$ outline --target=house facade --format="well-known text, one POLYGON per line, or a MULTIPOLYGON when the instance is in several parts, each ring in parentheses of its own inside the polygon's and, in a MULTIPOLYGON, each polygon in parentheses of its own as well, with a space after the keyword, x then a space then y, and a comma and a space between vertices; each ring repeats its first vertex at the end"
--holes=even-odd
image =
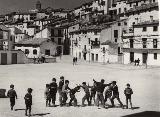
POLYGON ((157 2, 152 2, 154 3, 151 3, 137 7, 134 9, 129 10, 126 15, 128 15, 128 30, 124 33, 123 34, 123 42, 124 64, 129 64, 133 62, 139 58, 140 59, 140 63, 141 65, 145 64, 152 65, 160 65, 159 58, 160 55, 158 54, 160 53, 159 46, 159 16, 158 18, 159 13, 158 4, 157 2))
POLYGON ((23 40, 15 44, 15 50, 20 50, 24 52, 28 58, 37 58, 43 56, 47 56, 45 57, 53 56, 51 57, 55 56, 56 52, 57 45, 49 39, 47 38, 32 38, 34 39, 29 39, 23 40))

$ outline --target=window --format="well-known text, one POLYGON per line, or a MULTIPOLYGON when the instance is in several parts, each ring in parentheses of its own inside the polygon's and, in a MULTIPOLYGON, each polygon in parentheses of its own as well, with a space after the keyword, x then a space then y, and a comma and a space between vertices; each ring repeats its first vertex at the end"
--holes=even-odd
POLYGON ((154 59, 157 60, 157 53, 154 53, 154 59))
POLYGON ((126 10, 128 9, 124 8, 124 12, 128 11, 126 10))
POLYGON ((119 8, 119 15, 121 12, 121 8, 119 8))
POLYGON ((125 27, 127 24, 127 22, 124 22, 125 27))
POLYGON ((147 48, 147 38, 142 38, 143 46, 143 48, 147 48))
POLYGON ((121 54, 121 47, 118 47, 118 54, 121 54))
POLYGON ((158 31, 158 26, 153 26, 153 31, 158 31))
POLYGON ((117 42, 117 38, 115 38, 115 42, 117 42))
POLYGON ((114 30, 114 38, 118 38, 118 30, 114 30))
POLYGON ((35 55, 37 55, 37 50, 35 48, 33 51, 34 56, 35 55))
POLYGON ((147 27, 143 27, 143 31, 142 29, 143 32, 147 31, 147 27))
POLYGON ((27 49, 25 49, 25 54, 29 54, 29 50, 27 49))
POLYGON ((138 6, 138 2, 136 2, 136 6, 138 6))
POLYGON ((88 38, 88 42, 90 45, 90 38, 88 38))
POLYGON ((59 36, 63 35, 61 34, 61 30, 58 30, 58 36, 59 36))
POLYGON ((61 45, 62 43, 61 38, 58 38, 58 45, 61 45))
POLYGON ((132 39, 130 39, 130 48, 133 48, 134 40, 132 39))
POLYGON ((50 55, 50 50, 46 49, 48 50, 45 50, 45 55, 51 56, 50 55))
POLYGON ((153 39, 153 48, 157 48, 157 39, 153 39))
POLYGON ((119 21, 118 26, 121 26, 121 23, 119 21))

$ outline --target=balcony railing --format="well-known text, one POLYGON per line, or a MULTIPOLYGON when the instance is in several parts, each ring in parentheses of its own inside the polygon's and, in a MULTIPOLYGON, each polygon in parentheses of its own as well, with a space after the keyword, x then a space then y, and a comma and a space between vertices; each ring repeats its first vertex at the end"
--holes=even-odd
POLYGON ((91 41, 91 45, 93 49, 96 48, 100 48, 100 41, 91 41))

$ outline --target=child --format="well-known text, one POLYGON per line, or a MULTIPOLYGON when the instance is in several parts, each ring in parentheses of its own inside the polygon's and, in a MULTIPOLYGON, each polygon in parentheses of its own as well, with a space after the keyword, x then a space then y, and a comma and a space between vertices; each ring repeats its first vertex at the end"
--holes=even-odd
POLYGON ((48 84, 46 84, 45 94, 46 102, 46 107, 49 106, 50 106, 51 99, 49 87, 51 86, 48 84))
POLYGON ((126 89, 125 87, 124 93, 126 97, 126 105, 127 107, 126 108, 128 109, 128 100, 129 100, 131 108, 132 109, 133 109, 132 105, 131 96, 133 93, 132 89, 130 88, 130 84, 125 85, 128 87, 126 89))
POLYGON ((69 106, 72 106, 72 101, 74 101, 74 106, 77 106, 77 100, 75 96, 76 93, 81 91, 79 91, 80 87, 81 86, 76 86, 75 88, 70 90, 70 99, 69 106))
POLYGON ((86 85, 86 82, 83 82, 81 87, 84 89, 85 94, 83 98, 82 99, 82 107, 86 106, 84 104, 85 100, 87 100, 88 104, 89 107, 90 105, 90 97, 89 86, 86 85))
POLYGON ((116 98, 120 104, 121 107, 123 108, 124 107, 119 97, 118 85, 117 87, 116 82, 117 81, 113 81, 112 84, 112 90, 113 94, 111 98, 112 107, 116 106, 114 104, 114 99, 116 98))
POLYGON ((52 81, 52 83, 50 83, 50 94, 53 106, 55 106, 56 96, 57 91, 57 87, 56 78, 53 78, 52 81))
POLYGON ((95 99, 96 91, 96 85, 97 84, 93 83, 93 86, 90 87, 91 89, 90 102, 92 105, 92 98, 94 102, 94 106, 96 103, 95 99))
POLYGON ((10 106, 12 111, 13 109, 13 108, 15 104, 15 97, 17 100, 17 94, 15 90, 14 89, 14 85, 12 84, 10 85, 10 89, 7 94, 7 95, 10 99, 10 106))
POLYGON ((65 80, 65 85, 63 85, 62 90, 62 105, 59 106, 67 105, 66 104, 66 102, 68 98, 67 95, 68 94, 70 89, 68 85, 69 85, 69 81, 67 80, 65 80))
POLYGON ((62 105, 62 88, 64 84, 64 77, 62 75, 60 78, 58 90, 59 94, 59 101, 61 107, 62 105))
POLYGON ((31 115, 31 111, 32 101, 32 95, 31 94, 33 90, 32 88, 28 88, 27 92, 28 90, 28 92, 25 96, 25 98, 24 96, 26 108, 25 112, 25 116, 27 116, 27 112, 29 109, 29 112, 28 117, 32 116, 31 115))
POLYGON ((109 98, 111 101, 112 93, 111 85, 109 86, 108 86, 105 92, 105 98, 104 102, 106 103, 109 98))
POLYGON ((111 84, 104 84, 105 80, 103 79, 101 79, 101 82, 98 82, 93 79, 93 80, 96 85, 97 97, 96 101, 97 103, 98 108, 99 106, 99 102, 101 102, 103 108, 105 108, 105 105, 104 98, 103 94, 105 87, 109 86, 111 84))

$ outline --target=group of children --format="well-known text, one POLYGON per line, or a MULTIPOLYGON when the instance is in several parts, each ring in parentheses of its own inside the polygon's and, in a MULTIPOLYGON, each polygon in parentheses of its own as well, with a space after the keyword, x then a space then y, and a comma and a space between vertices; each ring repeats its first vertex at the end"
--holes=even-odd
MULTIPOLYGON (((57 86, 56 79, 57 78, 53 78, 51 83, 50 84, 46 84, 45 95, 46 102, 46 106, 51 106, 51 102, 52 102, 52 106, 55 107, 56 95, 58 91, 59 95, 59 104, 61 107, 64 106, 77 106, 77 99, 75 94, 80 91, 81 87, 84 91, 84 95, 82 99, 82 105, 80 106, 84 107, 85 105, 85 101, 89 102, 88 103, 88 106, 92 106, 92 101, 95 103, 93 103, 94 105, 99 107, 100 103, 99 105, 100 101, 103 108, 107 108, 105 104, 109 98, 111 102, 111 107, 115 107, 114 103, 114 99, 117 99, 120 104, 121 107, 124 108, 124 106, 119 97, 119 92, 117 84, 116 86, 116 81, 112 81, 112 82, 108 84, 104 84, 105 80, 103 79, 102 78, 100 82, 98 82, 93 79, 93 86, 89 86, 86 82, 84 82, 80 85, 78 85, 74 88, 73 89, 69 88, 69 82, 68 80, 64 80, 64 77, 62 76, 61 75, 59 83, 57 86), (69 103, 67 104, 68 97, 68 93, 70 97, 69 103), (105 88, 107 90, 104 92, 105 88)), ((24 96, 26 108, 25 113, 26 117, 27 115, 29 116, 31 115, 32 97, 31 92, 32 94, 32 89, 30 88, 28 88, 28 93, 24 96), (27 113, 29 110, 29 114, 27 113)), ((10 103, 11 109, 12 111, 15 104, 15 100, 17 97, 16 91, 14 89, 14 85, 10 85, 10 89, 11 88, 8 92, 7 95, 10 99, 10 103)), ((128 100, 130 103, 131 109, 133 109, 132 105, 131 96, 133 93, 132 89, 130 88, 130 84, 127 84, 127 86, 124 91, 124 93, 126 97, 126 107, 128 110, 128 100)))

